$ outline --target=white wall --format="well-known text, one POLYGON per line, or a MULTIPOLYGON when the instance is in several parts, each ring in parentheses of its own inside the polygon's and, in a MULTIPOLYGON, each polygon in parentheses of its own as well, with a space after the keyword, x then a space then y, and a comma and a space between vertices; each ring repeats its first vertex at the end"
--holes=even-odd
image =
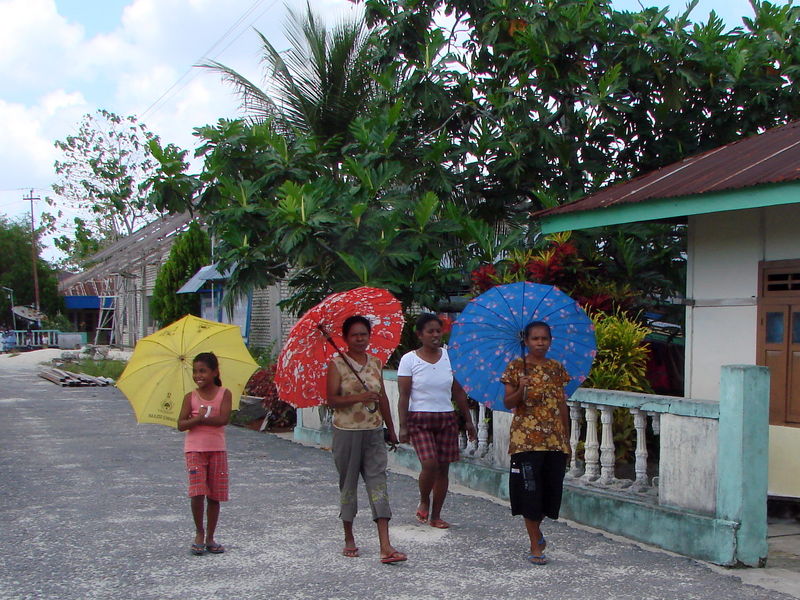
POLYGON ((725 364, 754 364, 756 355, 756 299, 758 287, 758 262, 762 257, 759 210, 708 214, 691 217, 689 221, 689 262, 687 272, 687 297, 695 303, 687 309, 686 370, 686 396, 701 399, 717 399, 719 394, 720 367, 725 364), (739 304, 732 306, 719 306, 724 304, 739 304))
MULTIPOLYGON (((756 364, 758 261, 787 260, 800 259, 800 237, 797 233, 797 225, 800 221, 800 204, 773 207, 693 216, 689 220, 689 261, 687 273, 687 298, 695 300, 695 306, 687 308, 686 369, 686 396, 694 398, 716 400, 719 396, 720 366, 727 364, 756 364)), ((800 497, 800 479, 797 475, 800 453, 800 428, 770 426, 769 491, 771 495, 800 497)))

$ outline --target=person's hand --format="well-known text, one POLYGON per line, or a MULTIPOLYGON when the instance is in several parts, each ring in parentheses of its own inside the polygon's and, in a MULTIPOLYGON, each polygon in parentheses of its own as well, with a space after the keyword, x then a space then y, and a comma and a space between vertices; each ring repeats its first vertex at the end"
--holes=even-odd
POLYGON ((524 375, 519 377, 518 386, 518 388, 522 388, 527 386, 531 384, 531 377, 526 375, 524 375))
POLYGON ((470 422, 466 424, 466 430, 469 441, 477 441, 477 431, 474 423, 470 422))
POLYGON ((397 435, 393 429, 388 429, 388 437, 389 443, 390 445, 394 445, 398 444, 399 440, 397 435))
POLYGON ((366 403, 373 402, 378 403, 380 400, 380 394, 377 392, 365 392, 360 395, 362 403, 366 403))
POLYGON ((402 426, 399 428, 399 432, 398 439, 399 443, 408 443, 409 439, 408 431, 406 426, 402 426))

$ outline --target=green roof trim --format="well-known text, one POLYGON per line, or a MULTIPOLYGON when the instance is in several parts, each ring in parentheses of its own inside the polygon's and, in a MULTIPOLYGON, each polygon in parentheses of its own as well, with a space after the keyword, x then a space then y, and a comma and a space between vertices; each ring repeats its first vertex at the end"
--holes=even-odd
POLYGON ((545 216, 541 218, 541 231, 546 234, 564 231, 587 229, 604 226, 674 218, 683 216, 759 208, 771 206, 800 203, 800 182, 794 181, 780 184, 768 184, 719 192, 678 197, 657 199, 596 209, 545 216))

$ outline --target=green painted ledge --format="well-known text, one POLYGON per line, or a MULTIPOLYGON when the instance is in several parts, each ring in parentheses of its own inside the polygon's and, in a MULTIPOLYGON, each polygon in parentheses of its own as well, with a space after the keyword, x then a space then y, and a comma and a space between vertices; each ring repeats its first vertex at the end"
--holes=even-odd
POLYGON ((570 399, 571 401, 628 408, 638 408, 643 411, 662 413, 668 413, 676 415, 714 419, 719 419, 719 401, 692 399, 682 397, 653 395, 633 392, 615 391, 611 394, 606 390, 599 390, 591 388, 578 388, 570 399))
POLYGON ((693 215, 742 210, 798 203, 798 182, 764 184, 752 187, 670 198, 655 198, 640 202, 616 204, 609 207, 575 211, 541 217, 541 232, 547 234, 563 231, 589 229, 597 227, 664 219, 669 219, 693 215))
POLYGON ((561 516, 576 522, 652 545, 687 556, 725 566, 735 566, 739 563, 736 557, 738 524, 711 516, 677 510, 645 501, 641 501, 609 491, 574 486, 566 482, 562 502, 561 516))
MULTIPOLYGON (((692 513, 657 505, 654 501, 640 500, 616 492, 573 485, 567 479, 562 502, 562 517, 611 533, 620 535, 687 556, 725 566, 736 566, 736 548, 737 524, 711 516, 692 513)), ((508 471, 490 467, 467 458, 451 465, 450 472, 451 481, 475 490, 484 492, 504 501, 508 500, 508 471)), ((418 472, 420 464, 411 446, 399 446, 397 452, 389 452, 389 464, 418 472)), ((294 433, 295 440, 329 448, 332 440, 332 433, 298 426, 294 433)))

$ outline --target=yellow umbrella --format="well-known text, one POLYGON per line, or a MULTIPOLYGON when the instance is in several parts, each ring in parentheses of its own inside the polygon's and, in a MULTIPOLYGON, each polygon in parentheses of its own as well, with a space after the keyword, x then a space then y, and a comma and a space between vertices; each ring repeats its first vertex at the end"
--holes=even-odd
POLYGON ((237 409, 243 389, 250 377, 259 367, 250 355, 243 342, 240 327, 207 320, 189 315, 144 338, 137 343, 132 356, 116 385, 130 401, 139 423, 154 423, 176 427, 184 395, 196 387, 192 377, 192 363, 195 356, 202 352, 213 352, 219 359, 220 376, 223 386, 232 391, 232 409, 237 409))

